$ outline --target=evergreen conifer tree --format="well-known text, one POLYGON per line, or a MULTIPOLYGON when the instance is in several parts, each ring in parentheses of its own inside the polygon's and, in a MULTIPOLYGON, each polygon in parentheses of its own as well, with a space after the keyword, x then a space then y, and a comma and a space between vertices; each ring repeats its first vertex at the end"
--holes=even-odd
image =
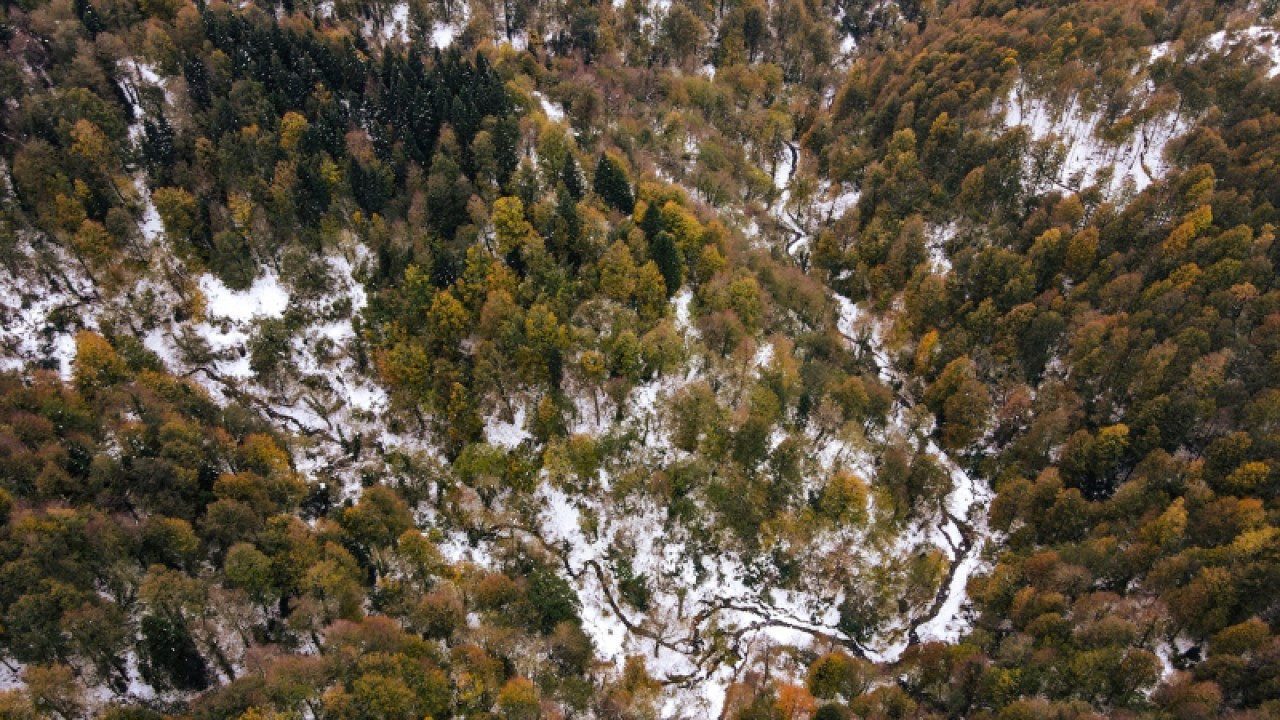
POLYGON ((582 181, 576 160, 571 152, 566 153, 564 163, 561 170, 561 180, 570 197, 576 201, 582 199, 584 192, 582 181))
POLYGON ((656 263, 665 282, 668 296, 673 295, 683 283, 683 262, 680 251, 672 234, 665 231, 659 231, 652 240, 650 246, 650 253, 652 258, 656 263))
POLYGON ((616 159, 606 153, 600 155, 594 174, 593 189, 607 205, 623 213, 629 213, 634 208, 635 200, 630 184, 622 168, 616 159))

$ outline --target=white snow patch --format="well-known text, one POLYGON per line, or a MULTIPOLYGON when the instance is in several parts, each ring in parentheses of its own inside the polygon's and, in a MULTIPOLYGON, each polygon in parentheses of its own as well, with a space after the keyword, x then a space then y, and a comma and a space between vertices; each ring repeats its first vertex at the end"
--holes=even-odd
POLYGON ((1280 74, 1280 34, 1272 26, 1256 25, 1236 30, 1224 30, 1213 33, 1205 40, 1205 46, 1216 53, 1242 46, 1248 48, 1251 55, 1267 65, 1267 78, 1273 78, 1280 74))
POLYGON ((1170 681, 1177 671, 1173 665, 1173 649, 1168 642, 1162 641, 1154 645, 1154 653, 1160 662, 1161 668, 1161 681, 1166 682, 1170 681))
POLYGON ((850 188, 839 191, 834 186, 827 189, 823 198, 817 203, 816 208, 820 217, 824 217, 827 222, 837 219, 856 206, 862 193, 855 188, 850 188))
POLYGON ((671 299, 675 310, 675 324, 678 332, 683 333, 689 331, 691 327, 691 309, 690 307, 693 295, 691 290, 687 287, 684 287, 671 299))
MULTIPOLYGON (((969 622, 964 613, 969 579, 984 567, 981 553, 991 534, 987 524, 987 510, 994 495, 986 483, 964 471, 930 439, 925 448, 946 471, 951 481, 951 488, 944 502, 945 511, 935 520, 921 520, 893 542, 898 548, 894 555, 902 557, 913 548, 932 546, 942 549, 954 563, 964 535, 958 523, 966 524, 973 542, 958 563, 945 591, 944 599, 935 614, 915 628, 920 641, 955 642, 969 629, 969 622)), ((837 329, 844 337, 866 343, 883 382, 892 383, 895 373, 884 350, 884 328, 879 319, 869 318, 849 299, 837 294, 837 329)), ((897 661, 908 644, 896 622, 891 622, 870 645, 868 656, 879 663, 897 661)), ((903 427, 907 408, 896 402, 892 425, 903 427)))
POLYGON ((782 150, 777 157, 775 163, 773 179, 775 187, 784 190, 784 195, 794 171, 794 162, 792 149, 788 147, 782 150))
POLYGON ((930 266, 933 273, 942 275, 950 272, 952 268, 951 262, 946 253, 946 244, 957 235, 959 227, 957 223, 953 222, 947 225, 938 225, 930 224, 925 227, 926 241, 926 247, 929 257, 930 266))
POLYGON ((458 27, 445 23, 437 22, 433 24, 431 36, 432 46, 439 49, 444 49, 452 46, 459 32, 458 27))
POLYGON ((0 664, 0 691, 17 690, 25 689, 25 684, 22 679, 22 675, 25 669, 23 665, 14 661, 7 661, 0 664))
POLYGON ((162 86, 165 82, 152 63, 142 62, 135 61, 134 64, 142 80, 154 86, 162 86))
POLYGON ((498 561, 494 558, 487 545, 480 543, 473 547, 468 541, 464 533, 458 532, 448 533, 443 541, 436 543, 436 547, 445 561, 452 565, 463 563, 469 563, 485 569, 496 569, 499 565, 498 561))
POLYGON ((935 616, 917 628, 918 637, 924 642, 935 641, 954 644, 971 626, 961 615, 962 606, 968 599, 966 588, 969 579, 982 564, 981 556, 975 548, 963 557, 949 584, 945 601, 935 616))
POLYGON ((126 652, 124 659, 128 681, 126 695, 132 700, 145 701, 155 699, 158 695, 155 689, 145 682, 142 677, 138 658, 136 652, 131 649, 126 652))
POLYGON ((401 2, 392 7, 390 20, 384 23, 382 29, 382 35, 385 40, 397 39, 404 42, 408 42, 410 25, 409 16, 410 9, 407 2, 401 2))
POLYGON ((501 41, 502 44, 506 44, 518 51, 522 52, 528 49, 528 37, 526 32, 516 32, 509 40, 504 36, 501 41))
MULTIPOLYGON (((79 272, 79 264, 58 246, 49 246, 50 261, 61 267, 62 277, 58 279, 48 273, 26 272, 16 264, 0 270, 0 370, 19 371, 35 363, 46 363, 52 366, 64 380, 71 379, 75 353, 75 334, 82 329, 97 329, 96 315, 97 305, 96 292, 91 282, 79 272)), ((30 249, 29 243, 23 243, 23 251, 30 249)))
MULTIPOLYGON (((884 346, 887 329, 883 320, 864 312, 854 303, 846 297, 836 293, 832 294, 837 304, 837 331, 849 341, 866 345, 871 359, 876 368, 879 379, 890 386, 901 380, 894 371, 884 346)), ((900 415, 905 409, 900 407, 897 409, 900 415)), ((856 350, 863 349, 857 346, 856 350)))
POLYGON ((767 368, 772 361, 774 353, 774 347, 773 342, 760 342, 753 362, 756 368, 763 369, 767 368))
POLYGON ((563 122, 565 118, 565 114, 563 110, 549 100, 546 96, 539 92, 535 92, 534 95, 538 100, 545 115, 553 122, 563 122))
MULTIPOLYGON (((855 186, 823 180, 812 193, 797 197, 793 193, 794 181, 802 150, 795 142, 787 141, 777 157, 773 172, 773 183, 779 193, 768 213, 787 237, 785 247, 786 254, 801 262, 801 254, 809 248, 812 237, 856 206, 862 193, 855 186)), ((760 245, 759 226, 752 219, 743 232, 753 246, 760 245)))
POLYGON ((518 407, 515 412, 513 420, 509 422, 493 417, 488 418, 486 424, 486 436, 490 445, 512 449, 533 436, 525 428, 525 411, 523 407, 518 407))
MULTIPOLYGON (((1025 164, 1024 178, 1035 191, 1042 192, 1052 189, 1078 190, 1093 184, 1103 183, 1103 190, 1114 197, 1129 189, 1139 193, 1168 170, 1168 164, 1164 158, 1164 150, 1168 142, 1188 131, 1192 125, 1192 119, 1175 110, 1156 113, 1150 120, 1135 124, 1127 137, 1115 143, 1106 142, 1101 136, 1105 129, 1101 110, 1086 113, 1077 96, 1072 96, 1063 107, 1058 107, 1042 98, 1032 96, 1020 83, 993 105, 993 113, 1001 115, 1006 128, 1026 126, 1032 143, 1049 145, 1046 166, 1038 169, 1030 156, 1025 164), (1102 171, 1113 170, 1108 181, 1102 171)), ((1130 105, 1135 110, 1143 106, 1147 98, 1141 96, 1130 105)))
POLYGON ((145 241, 150 245, 154 244, 160 240, 164 232, 163 223, 155 206, 150 193, 142 179, 141 174, 135 178, 135 184, 143 203, 143 216, 139 229, 145 241))
POLYGON ((224 318, 239 322, 247 322, 257 317, 281 317, 289 304, 289 293, 280 285, 279 278, 272 272, 267 272, 257 279, 250 288, 240 291, 230 289, 219 279, 209 274, 202 275, 198 281, 199 286, 207 301, 206 312, 212 318, 224 318))

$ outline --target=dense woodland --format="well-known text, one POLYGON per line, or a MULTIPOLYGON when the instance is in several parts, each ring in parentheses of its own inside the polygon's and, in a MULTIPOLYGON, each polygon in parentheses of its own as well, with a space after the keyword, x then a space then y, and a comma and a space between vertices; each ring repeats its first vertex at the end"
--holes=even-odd
POLYGON ((1280 94, 1272 2, 929 0, 635 0, 369 1, 17 0, 0 9, 0 636, 0 718, 728 718, 1266 718, 1280 716, 1280 250, 1280 94))

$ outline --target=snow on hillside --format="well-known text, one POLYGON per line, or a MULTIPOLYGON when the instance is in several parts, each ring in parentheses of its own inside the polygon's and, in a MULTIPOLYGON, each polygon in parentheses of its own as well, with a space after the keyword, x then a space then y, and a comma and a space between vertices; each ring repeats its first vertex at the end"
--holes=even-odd
POLYGON ((565 114, 563 110, 540 92, 534 92, 533 95, 538 101, 543 112, 549 120, 559 123, 565 122, 565 114))
POLYGON ((734 552, 705 555, 694 550, 682 530, 665 522, 666 510, 644 502, 622 515, 608 513, 598 500, 570 495, 545 483, 537 495, 542 508, 541 536, 552 546, 566 548, 566 561, 581 601, 584 630, 591 636, 600 656, 620 668, 628 655, 644 656, 649 672, 659 681, 678 681, 687 687, 669 686, 661 717, 688 716, 690 708, 701 708, 707 717, 718 717, 727 685, 749 659, 746 654, 726 664, 711 650, 710 639, 728 635, 736 648, 767 642, 780 645, 808 646, 813 634, 839 636, 833 602, 806 592, 762 592, 743 583, 752 571, 734 552), (647 613, 626 604, 613 581, 602 587, 600 578, 614 575, 616 552, 622 548, 634 573, 645 576, 652 592, 647 613), (584 532, 583 513, 589 511, 598 524, 592 534, 584 532))
POLYGON ((931 224, 926 226, 926 249, 928 253, 931 271, 936 274, 945 275, 951 271, 951 263, 946 251, 946 246, 956 235, 959 229, 956 221, 945 225, 935 225, 931 224))
POLYGON ((513 449, 532 436, 525 427, 525 412, 522 407, 516 409, 513 419, 509 422, 494 416, 487 417, 485 432, 489 444, 498 447, 513 449))
MULTIPOLYGON (((261 318, 280 318, 288 306, 289 296, 274 273, 266 273, 249 288, 241 291, 231 290, 220 280, 209 274, 201 275, 196 283, 206 300, 206 319, 190 325, 191 330, 208 344, 216 359, 208 367, 220 377, 250 381, 255 375, 250 363, 247 346, 254 331, 253 322, 261 318)), ((181 372, 188 364, 179 350, 175 338, 182 332, 179 323, 153 329, 145 338, 145 345, 164 360, 170 371, 181 372)), ((221 396, 222 382, 206 373, 196 375, 216 398, 221 396)))
MULTIPOLYGON (((63 247, 43 239, 29 238, 18 246, 23 257, 7 265, 0 274, 0 370, 15 370, 28 366, 47 367, 57 370, 63 378, 70 378, 75 352, 75 334, 82 329, 98 329, 97 316, 105 307, 86 268, 63 247)), ((126 58, 119 62, 121 85, 134 117, 126 133, 133 142, 140 142, 143 136, 143 120, 147 114, 142 95, 143 88, 160 87, 169 100, 165 81, 153 65, 135 58, 126 58)), ((144 252, 151 250, 163 231, 161 219, 153 203, 142 172, 134 173, 135 199, 143 212, 138 227, 144 252)), ((7 186, 11 182, 8 166, 0 162, 0 175, 7 186)), ((157 290, 158 286, 144 279, 134 291, 157 290)), ((166 267, 171 261, 167 257, 154 258, 157 267, 166 267)))
MULTIPOLYGON (((867 528, 842 525, 817 531, 798 556, 811 580, 802 588, 778 588, 770 578, 768 552, 742 554, 723 544, 712 552, 702 549, 683 526, 650 499, 628 499, 619 507, 611 489, 627 468, 662 464, 679 453, 666 438, 662 409, 682 386, 700 377, 697 368, 685 374, 663 377, 636 387, 620 422, 581 428, 597 435, 623 436, 634 430, 642 445, 628 450, 624 466, 606 466, 598 477, 599 491, 582 492, 545 479, 536 492, 538 515, 534 532, 545 546, 561 555, 568 578, 582 602, 582 619, 602 658, 620 669, 627 656, 641 655, 654 678, 667 681, 659 711, 660 717, 719 716, 728 685, 753 665, 763 648, 779 646, 819 649, 843 644, 878 661, 894 661, 911 642, 957 638, 966 631, 967 582, 982 566, 980 552, 987 535, 985 513, 992 494, 984 482, 964 472, 931 441, 925 448, 950 476, 953 485, 938 513, 922 515, 897 537, 872 537, 867 528), (889 618, 870 641, 860 646, 837 628, 844 588, 872 568, 894 577, 905 573, 913 557, 940 551, 954 566, 934 601, 910 613, 889 618), (623 572, 644 578, 650 596, 645 611, 630 605, 621 592, 623 572)), ((841 466, 874 480, 876 461, 873 449, 839 437, 823 440, 814 453, 805 483, 815 488, 841 466)), ((890 382, 895 375, 883 347, 884 323, 839 298, 838 329, 849 338, 864 338, 883 377, 890 382)), ((686 289, 672 298, 679 329, 688 334, 691 295, 686 289)), ((489 423, 489 441, 505 444, 517 438, 517 423, 489 423)), ((898 407, 879 442, 895 434, 909 434, 907 407, 898 407)), ((773 362, 773 344, 762 341, 751 364, 757 370, 773 362)))
POLYGON ((690 306, 693 298, 693 292, 687 287, 683 287, 672 299, 677 332, 685 333, 691 328, 691 310, 690 306))
POLYGON ((365 30, 366 36, 380 36, 384 42, 395 40, 402 42, 408 42, 410 38, 410 9, 407 2, 399 2, 392 6, 389 16, 383 18, 379 33, 373 32, 373 21, 371 20, 365 23, 365 30))
POLYGON ((1214 33, 1205 40, 1205 48, 1215 52, 1229 51, 1238 47, 1245 47, 1257 61, 1265 64, 1267 78, 1273 78, 1280 74, 1280 33, 1272 26, 1256 25, 1234 30, 1222 30, 1214 33))
MULTIPOLYGON (((215 401, 237 400, 269 415, 287 429, 308 439, 297 446, 295 464, 306 474, 322 472, 338 474, 347 497, 359 493, 353 438, 361 437, 384 450, 396 448, 432 454, 430 446, 412 433, 391 433, 381 421, 390 400, 368 371, 356 368, 356 334, 352 322, 368 302, 358 275, 368 251, 351 242, 321 258, 331 287, 326 297, 300 300, 291 285, 274 270, 266 270, 245 290, 233 290, 212 274, 202 273, 188 286, 186 272, 164 242, 164 226, 152 201, 144 171, 133 175, 140 242, 129 248, 151 272, 132 278, 132 285, 108 298, 99 294, 86 268, 59 245, 34 238, 21 244, 22 255, 0 272, 0 370, 47 366, 69 379, 75 354, 75 334, 83 329, 98 329, 100 316, 137 333, 170 370, 203 385, 215 401), (262 320, 278 320, 294 310, 300 323, 283 352, 286 369, 279 381, 266 382, 251 367, 251 346, 262 320), (203 316, 186 319, 176 318, 173 309, 186 306, 193 292, 203 297, 203 316), (143 316, 135 304, 145 301, 152 309, 143 316)), ((153 66, 126 58, 120 63, 134 117, 128 135, 139 141, 148 108, 142 93, 148 86, 167 90, 166 83, 153 66)), ((8 169, 0 166, 0 175, 8 182, 8 169)))
POLYGON ((23 262, 12 262, 0 272, 0 370, 17 370, 27 366, 52 368, 64 379, 70 379, 75 353, 75 335, 80 329, 97 329, 95 302, 97 294, 92 283, 74 259, 59 246, 46 244, 38 251, 25 243, 23 262), (56 272, 32 270, 38 266, 58 268, 56 272), (42 253, 46 256, 42 264, 37 256, 42 253))
POLYGON ((458 28, 449 24, 437 22, 433 25, 431 46, 442 50, 451 46, 459 33, 458 28))
POLYGON ((198 284, 206 299, 206 313, 211 321, 226 319, 238 324, 248 322, 259 317, 281 317, 288 306, 289 294, 281 285, 278 276, 272 272, 267 272, 256 280, 250 288, 242 291, 231 290, 219 279, 209 274, 200 275, 198 284))
POLYGON ((391 433, 382 423, 390 398, 368 373, 356 368, 354 319, 368 303, 364 289, 355 276, 366 257, 363 248, 352 247, 324 258, 332 291, 324 299, 303 301, 276 272, 266 271, 246 290, 232 290, 213 275, 203 274, 195 282, 205 300, 205 317, 186 322, 165 322, 146 333, 143 343, 163 360, 170 371, 188 376, 205 387, 215 400, 235 398, 267 413, 288 430, 307 438, 295 448, 295 465, 307 476, 332 475, 340 481, 342 497, 354 497, 360 493, 358 462, 350 444, 359 436, 363 445, 388 450, 397 448, 434 454, 431 448, 415 435, 391 433), (251 346, 263 320, 277 320, 296 311, 306 324, 293 333, 284 351, 285 377, 275 381, 260 376, 251 365, 251 346), (193 360, 188 349, 193 341, 203 343, 211 354, 210 360, 193 360))
POLYGON ((958 559, 952 556, 957 563, 947 588, 944 601, 931 618, 916 629, 921 641, 956 642, 970 627, 962 612, 963 606, 967 600, 967 585, 970 578, 985 566, 981 554, 982 546, 991 535, 986 522, 987 510, 994 499, 994 494, 989 486, 964 471, 931 440, 927 448, 943 465, 952 479, 952 491, 947 497, 946 530, 958 547, 964 538, 959 523, 965 523, 971 536, 969 549, 958 559))
POLYGON ((22 674, 25 668, 20 664, 15 664, 11 665, 9 662, 0 663, 0 692, 19 689, 26 687, 22 679, 22 674))
MULTIPOLYGON (((164 91, 166 105, 173 102, 167 83, 154 66, 135 57, 121 62, 122 76, 128 80, 124 85, 133 115, 133 121, 128 129, 128 135, 133 142, 142 143, 144 131, 144 120, 148 114, 142 100, 142 89, 149 87, 158 87, 164 91)), ((171 262, 168 249, 160 247, 159 242, 164 231, 162 220, 154 204, 144 171, 138 168, 133 174, 133 183, 142 212, 142 217, 138 228, 146 250, 160 252, 151 260, 159 266, 168 266, 171 262)))
MULTIPOLYGON (((659 717, 719 716, 727 687, 753 659, 751 649, 766 645, 809 646, 815 637, 842 637, 835 627, 839 584, 815 585, 804 592, 786 592, 763 585, 749 585, 746 579, 760 574, 757 561, 746 561, 729 547, 708 553, 690 538, 687 530, 650 499, 629 499, 621 506, 610 500, 615 475, 635 466, 658 466, 683 453, 670 445, 663 422, 669 398, 683 386, 702 377, 696 366, 685 372, 659 377, 634 388, 620 422, 588 423, 574 429, 598 436, 636 434, 641 445, 628 450, 623 465, 606 467, 598 477, 599 492, 583 493, 545 480, 537 491, 537 535, 548 547, 562 554, 570 581, 581 600, 583 625, 601 657, 620 670, 628 656, 642 656, 651 675, 668 683, 659 706, 659 717), (624 559, 634 577, 644 577, 650 594, 647 611, 630 606, 621 593, 620 562, 624 559), (730 648, 716 650, 715 638, 730 638, 730 648)), ((844 533, 817 542, 811 554, 846 564, 861 543, 857 534, 844 533)), ((672 299, 677 328, 689 342, 697 335, 690 323, 692 293, 685 288, 672 299)), ((753 373, 773 362, 773 345, 761 342, 751 364, 753 373)), ((515 424, 491 422, 487 430, 491 443, 515 424)), ((591 418, 590 400, 580 403, 579 413, 591 418)), ((603 418, 615 417, 614 407, 602 408, 603 418)))
MULTIPOLYGON (((1028 129, 1032 143, 1056 144, 1059 152, 1055 170, 1046 178, 1032 173, 1026 177, 1037 192, 1059 189, 1077 190, 1098 182, 1110 197, 1117 198, 1129 190, 1139 193, 1169 169, 1163 153, 1168 143, 1192 129, 1195 118, 1181 111, 1180 107, 1145 107, 1150 101, 1158 101, 1153 84, 1148 79, 1139 86, 1122 122, 1133 122, 1126 132, 1107 123, 1100 109, 1086 109, 1078 95, 1073 95, 1064 103, 1053 103, 1032 93, 1025 83, 1019 82, 993 104, 992 114, 1002 117, 1005 128, 1024 126, 1028 129), (1110 131, 1122 135, 1112 142, 1104 138, 1110 131)), ((1195 62, 1210 52, 1231 52, 1242 49, 1265 67, 1268 79, 1280 75, 1280 33, 1272 26, 1255 25, 1218 31, 1206 37, 1201 45, 1178 61, 1195 62)), ((1150 47, 1147 66, 1180 51, 1172 43, 1164 42, 1150 47)))
MULTIPOLYGON (((392 7, 390 14, 382 24, 380 32, 376 33, 384 42, 396 40, 405 44, 413 40, 413 23, 410 14, 410 5, 406 2, 399 2, 392 7)), ((431 47, 443 50, 451 46, 466 24, 466 6, 462 5, 453 22, 434 21, 429 34, 431 47)), ((366 25, 366 32, 371 36, 375 35, 371 23, 366 25)))
MULTIPOLYGON (((830 225, 856 206, 861 194, 857 187, 821 180, 810 196, 795 196, 796 174, 803 151, 796 143, 788 142, 777 156, 771 177, 778 196, 769 207, 769 215, 786 237, 785 249, 788 255, 798 259, 807 252, 813 238, 822 228, 830 225)), ((746 235, 754 241, 759 240, 759 228, 753 220, 746 230, 746 235)))
MULTIPOLYGON (((925 449, 947 473, 951 481, 951 489, 945 499, 945 509, 938 517, 923 517, 895 541, 896 551, 889 556, 901 558, 930 546, 942 549, 952 563, 951 575, 929 617, 917 621, 914 630, 917 641, 955 641, 970 628, 964 615, 968 580, 985 566, 980 554, 991 535, 986 519, 987 511, 994 497, 992 490, 985 482, 963 469, 930 438, 925 449)), ((882 321, 870 317, 844 296, 835 295, 838 313, 837 328, 847 340, 865 343, 883 381, 894 384, 895 372, 889 363, 884 345, 885 330, 882 321)), ((908 645, 909 638, 901 636, 901 617, 880 630, 879 637, 870 643, 868 655, 879 662, 895 662, 908 645)), ((909 409, 900 398, 895 404, 892 425, 905 429, 909 409)), ((885 434, 896 432, 892 426, 885 434)))
POLYGON ((1061 154, 1055 171, 1047 177, 1029 177, 1034 189, 1041 192, 1056 189, 1077 190, 1100 182, 1108 194, 1114 197, 1129 189, 1138 193, 1164 174, 1168 167, 1163 152, 1169 141, 1187 132, 1192 127, 1192 119, 1174 110, 1157 113, 1151 120, 1136 124, 1125 138, 1114 144, 1103 139, 1102 134, 1107 130, 1100 110, 1086 111, 1078 96, 1073 96, 1062 108, 1034 95, 1022 84, 1017 84, 993 108, 993 113, 1002 116, 1005 128, 1024 126, 1028 129, 1031 142, 1058 144, 1061 154), (1109 180, 1104 175, 1108 169, 1112 172, 1109 180))

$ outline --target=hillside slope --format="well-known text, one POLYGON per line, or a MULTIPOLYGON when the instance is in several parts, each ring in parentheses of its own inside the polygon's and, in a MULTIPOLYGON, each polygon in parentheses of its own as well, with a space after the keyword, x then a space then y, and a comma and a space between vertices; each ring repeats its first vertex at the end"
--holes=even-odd
POLYGON ((1280 292, 1275 279, 1280 82, 1270 4, 1175 2, 645 2, 186 3, 182 0, 37 0, 5 6, 0 74, 0 530, 0 717, 417 718, 1271 717, 1280 707, 1280 533, 1276 531, 1280 472, 1280 292))

